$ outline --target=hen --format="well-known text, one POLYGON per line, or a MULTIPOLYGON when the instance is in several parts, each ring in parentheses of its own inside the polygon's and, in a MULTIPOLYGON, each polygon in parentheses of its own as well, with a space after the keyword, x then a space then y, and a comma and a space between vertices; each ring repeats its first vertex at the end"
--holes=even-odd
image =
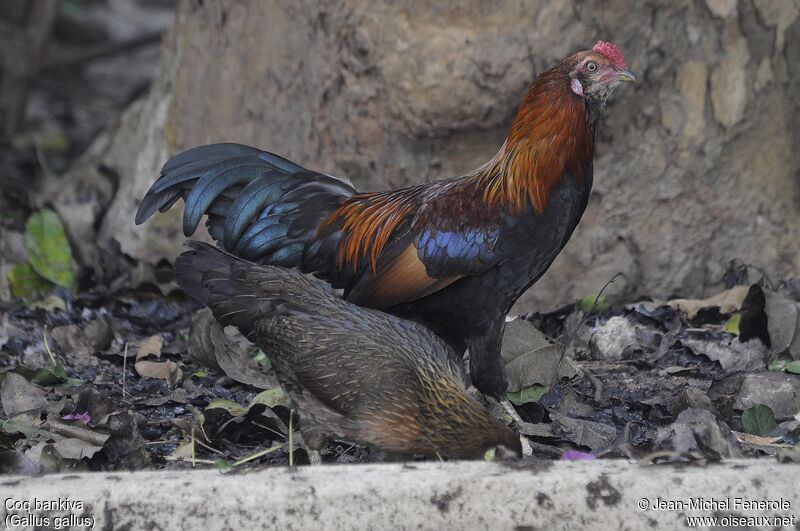
POLYGON ((593 49, 576 53, 534 79, 513 122, 506 141, 490 161, 465 176, 430 182, 392 191, 359 193, 345 180, 307 169, 274 154, 238 144, 216 144, 193 148, 174 157, 163 166, 162 175, 144 197, 135 220, 140 225, 157 211, 166 211, 181 197, 185 202, 183 231, 191 236, 205 213, 210 233, 222 249, 253 262, 291 267, 319 276, 344 291, 345 300, 420 322, 444 339, 459 357, 469 348, 471 380, 480 391, 499 400, 506 400, 507 380, 499 353, 506 315, 519 296, 545 272, 567 242, 586 208, 592 184, 596 128, 608 97, 621 82, 635 81, 617 45, 600 41, 593 49))
POLYGON ((467 394, 460 370, 453 361, 449 346, 423 326, 385 313, 356 306, 326 292, 317 281, 311 281, 296 271, 272 266, 261 266, 240 260, 204 244, 196 243, 175 262, 176 277, 182 289, 208 306, 222 325, 233 325, 269 355, 279 380, 300 412, 302 437, 310 451, 318 452, 330 438, 366 443, 395 454, 417 454, 455 458, 479 458, 489 449, 500 446, 521 454, 521 440, 507 427, 491 416, 485 408, 467 394))

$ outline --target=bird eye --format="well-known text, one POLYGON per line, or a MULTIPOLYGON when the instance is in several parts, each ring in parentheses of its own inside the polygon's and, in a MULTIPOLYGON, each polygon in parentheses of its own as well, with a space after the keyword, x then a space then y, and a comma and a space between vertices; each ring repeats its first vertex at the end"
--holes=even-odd
POLYGON ((597 62, 593 61, 590 61, 586 63, 585 67, 587 72, 592 73, 596 72, 598 70, 598 66, 597 62))

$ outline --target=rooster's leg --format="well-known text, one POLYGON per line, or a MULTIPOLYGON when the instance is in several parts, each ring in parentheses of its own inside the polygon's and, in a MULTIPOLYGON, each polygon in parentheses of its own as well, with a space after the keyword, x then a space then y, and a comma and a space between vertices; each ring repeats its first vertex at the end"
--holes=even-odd
POLYGON ((311 465, 321 465, 322 461, 321 454, 319 450, 313 450, 307 449, 308 458, 311 465))
POLYGON ((512 418, 513 422, 519 424, 523 422, 520 416, 515 409, 508 399, 504 399, 498 402, 503 411, 512 418))
POLYGON ((490 404, 495 411, 494 415, 498 417, 501 420, 509 424, 521 424, 523 421, 508 399, 499 400, 488 395, 484 395, 485 400, 490 404))
MULTIPOLYGON (((512 405, 509 400, 498 400, 493 398, 488 395, 484 395, 484 397, 491 405, 495 415, 499 417, 503 422, 520 425, 523 421, 512 405)), ((533 451, 530 443, 526 436, 519 434, 523 455, 528 456, 532 455, 533 451)))

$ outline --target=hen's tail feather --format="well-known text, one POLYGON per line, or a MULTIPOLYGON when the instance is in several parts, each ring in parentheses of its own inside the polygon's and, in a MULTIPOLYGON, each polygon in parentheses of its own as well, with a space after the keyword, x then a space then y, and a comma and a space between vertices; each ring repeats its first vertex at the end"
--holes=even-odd
POLYGON ((316 282, 310 281, 297 272, 279 267, 254 265, 203 243, 191 241, 186 243, 190 250, 183 253, 175 260, 174 270, 178 284, 188 295, 211 308, 217 320, 224 326, 234 325, 245 335, 251 334, 260 320, 276 315, 300 315, 317 314, 340 315, 347 307, 341 308, 342 303, 328 293, 316 282))
POLYGON ((340 179, 306 169, 281 157, 252 147, 235 144, 212 144, 191 149, 172 158, 162 168, 161 176, 146 194, 137 212, 136 223, 141 224, 158 211, 166 211, 182 197, 185 202, 183 229, 185 236, 192 235, 204 214, 208 216, 206 224, 211 235, 223 249, 248 260, 314 271, 338 286, 347 281, 347 274, 333 269, 339 233, 327 233, 318 244, 317 229, 321 222, 355 192, 353 187, 340 179))

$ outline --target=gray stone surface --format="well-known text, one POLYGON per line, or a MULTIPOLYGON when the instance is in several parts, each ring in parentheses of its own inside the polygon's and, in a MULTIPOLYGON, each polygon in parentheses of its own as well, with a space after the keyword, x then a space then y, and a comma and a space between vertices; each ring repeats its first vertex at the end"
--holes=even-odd
POLYGON ((80 474, 31 478, 0 477, 1 516, 6 523, 9 513, 26 514, 25 510, 8 509, 16 501, 68 500, 83 507, 57 511, 30 511, 40 517, 73 514, 91 518, 95 529, 566 529, 685 529, 687 516, 795 517, 787 528, 795 528, 800 510, 800 465, 781 465, 771 459, 729 462, 705 467, 642 466, 625 461, 553 462, 511 466, 481 462, 399 464, 286 468, 267 468, 242 474, 184 470, 126 473, 80 474), (737 500, 784 503, 784 509, 745 509, 734 506, 737 500), (729 508, 710 507, 695 509, 688 506, 693 498, 703 502, 729 503, 729 508), (687 507, 652 509, 659 503, 687 503, 687 507))
POLYGON ((734 404, 734 409, 743 410, 758 404, 763 404, 769 406, 779 421, 791 418, 800 408, 800 378, 793 374, 770 371, 762 371, 745 375, 742 381, 741 387, 734 404))

